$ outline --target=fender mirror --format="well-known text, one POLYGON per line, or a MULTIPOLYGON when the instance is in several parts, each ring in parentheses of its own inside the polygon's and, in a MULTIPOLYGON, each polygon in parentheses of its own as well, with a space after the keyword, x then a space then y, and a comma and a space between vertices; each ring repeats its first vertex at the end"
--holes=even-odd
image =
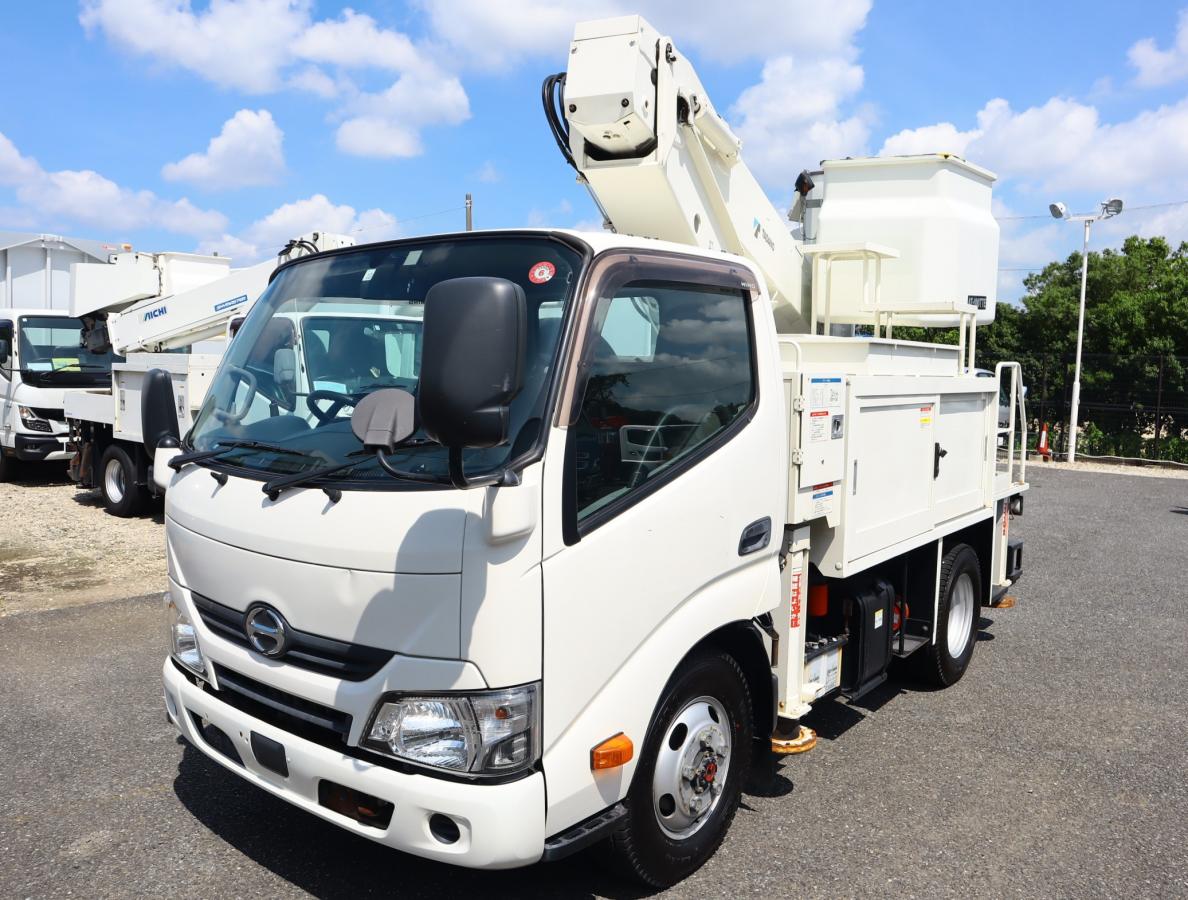
POLYGON ((180 428, 174 402, 174 392, 170 373, 161 369, 151 369, 144 377, 141 396, 141 422, 144 446, 150 458, 154 458, 158 447, 178 447, 180 443, 180 428))

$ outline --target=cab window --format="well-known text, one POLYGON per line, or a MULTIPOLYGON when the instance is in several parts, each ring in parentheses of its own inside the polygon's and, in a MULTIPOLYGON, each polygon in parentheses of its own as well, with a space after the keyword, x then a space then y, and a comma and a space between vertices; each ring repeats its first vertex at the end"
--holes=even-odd
POLYGON ((597 302, 594 317, 595 331, 589 351, 586 383, 574 431, 576 509, 579 522, 609 507, 693 462, 700 452, 711 452, 720 436, 746 412, 756 398, 748 297, 742 290, 681 283, 648 281, 631 283, 597 302))

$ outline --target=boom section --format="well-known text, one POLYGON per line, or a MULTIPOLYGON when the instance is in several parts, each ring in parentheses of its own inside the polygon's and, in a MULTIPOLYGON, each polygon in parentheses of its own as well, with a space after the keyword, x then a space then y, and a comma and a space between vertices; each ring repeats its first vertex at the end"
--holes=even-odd
POLYGON ((546 82, 546 104, 558 142, 615 231, 743 255, 760 270, 772 300, 778 330, 783 333, 810 332, 808 300, 799 245, 741 157, 741 142, 716 110, 693 67, 672 42, 637 15, 582 22, 575 29, 567 72, 546 82))

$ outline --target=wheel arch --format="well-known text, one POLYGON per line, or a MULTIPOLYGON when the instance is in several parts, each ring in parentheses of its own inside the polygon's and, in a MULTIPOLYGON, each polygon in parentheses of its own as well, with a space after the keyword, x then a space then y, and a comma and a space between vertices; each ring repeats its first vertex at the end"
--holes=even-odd
POLYGON ((760 629, 753 620, 739 620, 720 626, 700 640, 680 661, 670 676, 669 683, 690 658, 700 653, 714 650, 724 652, 735 659, 746 677, 751 698, 754 732, 757 737, 767 737, 774 731, 776 724, 776 695, 770 658, 760 629))

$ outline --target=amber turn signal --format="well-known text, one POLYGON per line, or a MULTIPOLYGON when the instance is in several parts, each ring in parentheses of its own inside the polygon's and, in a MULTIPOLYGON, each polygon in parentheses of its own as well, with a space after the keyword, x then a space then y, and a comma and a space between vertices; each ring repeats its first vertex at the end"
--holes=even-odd
POLYGON ((620 732, 597 745, 591 751, 591 770, 597 770, 614 768, 624 765, 633 758, 633 744, 629 737, 620 732))

